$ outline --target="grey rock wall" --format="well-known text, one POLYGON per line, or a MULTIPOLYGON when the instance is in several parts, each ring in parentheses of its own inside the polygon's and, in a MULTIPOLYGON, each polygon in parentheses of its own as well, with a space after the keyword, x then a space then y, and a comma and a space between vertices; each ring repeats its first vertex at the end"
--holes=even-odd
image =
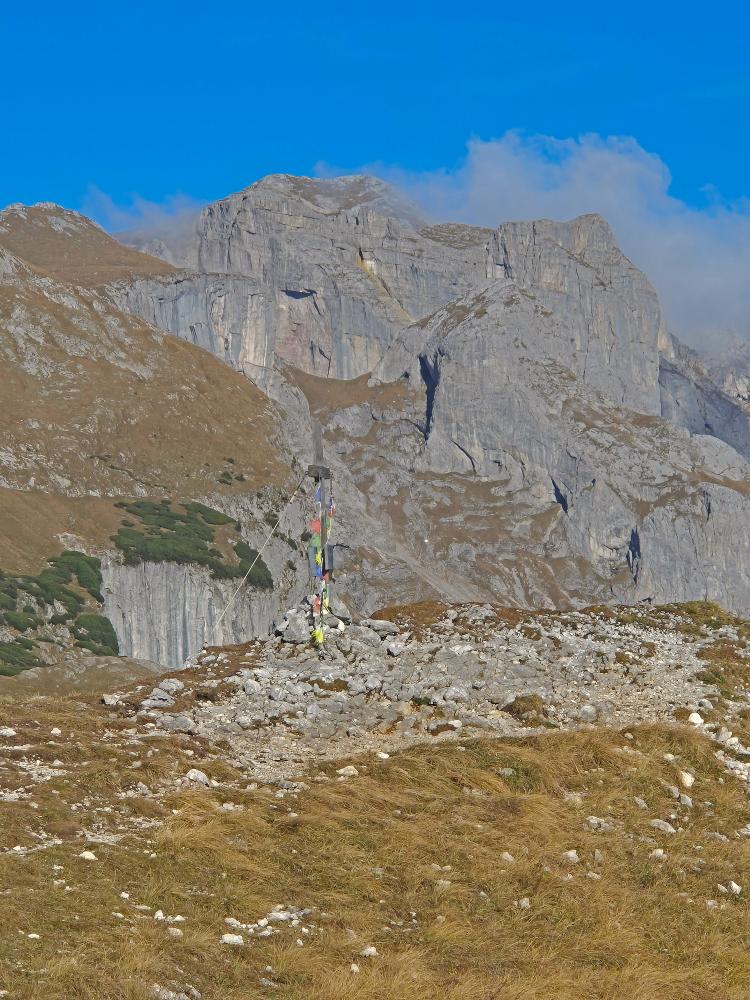
POLYGON ((695 362, 689 364, 677 359, 671 361, 662 358, 659 378, 661 394, 661 414, 672 424, 685 428, 692 434, 713 436, 728 444, 747 460, 750 460, 750 416, 740 399, 731 397, 717 386, 695 362))
POLYGON ((150 243, 137 234, 120 238, 189 268, 173 281, 139 281, 132 292, 120 285, 111 292, 123 307, 238 364, 241 354, 256 364, 273 364, 273 358, 313 373, 348 379, 373 370, 397 330, 497 274, 492 254, 497 241, 492 231, 457 225, 424 226, 417 209, 402 202, 390 187, 372 178, 356 177, 322 181, 279 175, 265 178, 241 192, 206 207, 188 238, 183 230, 150 243), (247 309, 247 295, 261 295, 263 302, 247 309), (236 295, 236 305, 225 302, 236 295))
POLYGON ((750 556, 747 545, 750 434, 744 406, 744 374, 733 379, 730 361, 702 367, 665 331, 656 294, 648 281, 620 251, 606 222, 594 214, 565 222, 511 222, 495 230, 452 224, 429 225, 377 180, 359 177, 317 181, 281 175, 268 178, 205 209, 186 238, 162 237, 162 252, 192 271, 112 290, 126 307, 172 333, 190 338, 256 378, 275 399, 288 402, 286 435, 304 448, 309 418, 303 399, 271 369, 275 363, 342 379, 374 370, 373 386, 395 383, 406 391, 385 409, 366 401, 336 410, 334 396, 326 414, 332 445, 330 457, 351 521, 346 539, 358 553, 346 585, 361 606, 417 596, 494 597, 520 603, 566 604, 580 600, 658 601, 710 597, 736 610, 750 610, 750 556), (456 512, 446 498, 449 487, 464 493, 472 509, 456 512))
POLYGON ((102 560, 104 604, 103 614, 113 623, 122 655, 155 661, 169 667, 179 667, 208 643, 220 645, 244 642, 256 636, 267 634, 279 607, 278 596, 264 591, 243 590, 229 612, 217 627, 217 622, 238 582, 213 580, 206 569, 198 566, 169 563, 143 563, 136 566, 124 566, 112 557, 102 560))
POLYGON ((566 366, 585 383, 617 403, 645 413, 660 413, 658 384, 659 352, 667 337, 656 292, 646 278, 620 251, 609 226, 599 215, 586 215, 565 223, 548 221, 509 223, 500 227, 498 239, 505 275, 516 283, 521 294, 533 295, 536 315, 523 331, 527 349, 538 357, 549 358, 566 366))
POLYGON ((107 294, 111 302, 122 311, 134 314, 155 326, 205 349, 236 369, 246 371, 249 375, 274 365, 273 303, 254 280, 235 275, 201 274, 186 271, 162 276, 118 282, 108 287, 107 294))
MULTIPOLYGON (((295 552, 283 538, 287 536, 298 539, 305 524, 306 510, 297 499, 285 510, 277 533, 268 540, 271 528, 262 517, 269 501, 260 505, 257 496, 201 496, 196 499, 231 516, 241 525, 243 538, 259 551, 269 569, 274 582, 273 591, 259 590, 246 584, 241 587, 229 611, 219 620, 238 588, 240 580, 215 580, 206 567, 165 562, 123 566, 118 553, 97 553, 102 559, 103 594, 105 598, 103 613, 113 623, 122 655, 153 660, 171 667, 179 667, 205 645, 242 643, 267 634, 281 612, 298 601, 307 590, 307 561, 301 547, 295 552)), ((271 506, 281 514, 285 502, 277 499, 271 506)))
POLYGON ((743 406, 750 404, 750 342, 744 341, 735 344, 718 353, 709 356, 703 359, 704 366, 712 381, 717 385, 733 400, 743 406))
MULTIPOLYGON (((536 551, 551 565, 555 559, 566 560, 591 582, 594 578, 611 601, 711 599, 740 612, 750 611, 750 468, 738 452, 713 436, 693 434, 662 419, 619 406, 616 372, 605 396, 574 371, 580 356, 569 335, 576 325, 575 313, 547 309, 543 292, 523 294, 513 281, 499 281, 483 292, 442 309, 423 327, 407 331, 381 367, 381 375, 391 377, 406 366, 406 381, 420 392, 416 412, 424 441, 411 460, 420 473, 472 475, 497 482, 514 507, 508 515, 512 522, 558 507, 544 537, 516 537, 526 550, 536 551)), ((469 563, 473 546, 469 537, 461 562, 469 563)), ((567 566, 559 576, 571 575, 567 566)))

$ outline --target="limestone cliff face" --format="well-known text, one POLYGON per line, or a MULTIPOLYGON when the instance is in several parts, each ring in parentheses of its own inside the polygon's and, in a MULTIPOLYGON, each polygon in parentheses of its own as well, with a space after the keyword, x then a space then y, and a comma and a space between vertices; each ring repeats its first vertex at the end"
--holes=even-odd
MULTIPOLYGON (((261 374, 280 362, 319 375, 346 379, 373 370, 376 383, 407 386, 407 397, 385 407, 366 401, 326 413, 347 507, 368 524, 368 550, 357 566, 369 575, 368 595, 380 590, 379 573, 398 583, 406 597, 461 589, 465 597, 499 597, 523 603, 569 603, 578 600, 667 600, 711 596, 740 611, 750 607, 750 560, 732 526, 746 518, 750 427, 738 386, 722 368, 722 387, 666 333, 656 294, 644 275, 621 253, 606 222, 594 214, 565 222, 509 222, 495 230, 454 224, 430 225, 379 181, 360 177, 324 181, 275 175, 206 208, 188 234, 149 249, 190 270, 129 286, 120 301, 159 326, 203 345, 254 377, 280 400, 278 379, 261 374), (445 475, 482 515, 452 511, 449 532, 439 514, 447 504, 445 475)), ((305 412, 295 404, 288 419, 290 435, 305 438, 305 412)))
POLYGON ((553 360, 570 369, 577 378, 619 404, 644 413, 659 413, 659 348, 666 336, 657 295, 648 280, 620 251, 609 226, 599 215, 586 215, 565 223, 543 221, 504 224, 497 234, 505 275, 516 283, 521 294, 532 295, 536 314, 523 330, 527 350, 538 357, 553 360))
MULTIPOLYGON (((206 207, 187 241, 182 231, 176 239, 173 258, 190 269, 173 281, 139 282, 134 290, 116 289, 114 295, 129 308, 184 338, 199 337, 220 355, 282 361, 306 371, 339 378, 351 378, 372 370, 399 329, 496 275, 497 240, 492 231, 457 225, 425 226, 416 209, 400 202, 390 187, 372 178, 354 177, 323 181, 279 175, 265 178, 245 190, 206 207), (207 308, 206 277, 210 286, 224 289, 219 309, 207 308), (248 285, 264 302, 250 311, 245 306, 248 285), (227 296, 238 295, 240 304, 225 307, 227 296), (226 340, 235 345, 229 353, 221 346, 226 340), (179 308, 173 305, 179 290, 179 308)), ((134 238, 134 243, 170 257, 170 238, 168 234, 156 245, 134 238)), ((216 291, 207 295, 215 303, 216 291)))
POLYGON ((750 343, 746 341, 732 345, 721 352, 704 359, 704 366, 713 382, 717 385, 733 400, 746 409, 750 403, 750 343))
POLYGON ((607 224, 599 216, 584 216, 569 223, 537 222, 504 224, 498 230, 455 224, 427 225, 380 181, 360 176, 325 181, 278 175, 204 208, 187 242, 182 231, 175 238, 175 256, 190 270, 149 280, 120 283, 110 291, 118 304, 172 333, 204 346, 236 367, 248 370, 283 362, 313 374, 349 379, 373 370, 401 331, 446 305, 505 277, 539 300, 540 318, 552 312, 561 327, 554 350, 558 358, 589 384, 641 412, 659 413, 658 348, 665 335, 656 294, 644 276, 621 253, 607 224))
MULTIPOLYGON (((179 495, 196 495, 196 470, 238 458, 240 442, 261 453, 272 437, 268 420, 303 466, 308 457, 311 412, 327 428, 326 460, 336 472, 338 588, 359 611, 422 597, 564 607, 606 601, 665 601, 710 597, 737 611, 750 611, 750 545, 741 528, 750 516, 750 432, 747 353, 701 363, 666 333, 654 289, 618 248, 608 225, 595 214, 564 222, 510 222, 495 229, 429 222, 380 181, 364 177, 317 180, 272 176, 211 206, 176 233, 128 237, 131 244, 169 261, 161 270, 130 250, 122 263, 109 243, 106 278, 98 263, 86 294, 86 308, 106 316, 113 331, 136 316, 150 324, 142 330, 162 351, 165 331, 202 348, 249 377, 279 405, 239 425, 221 375, 211 374, 219 404, 198 419, 203 383, 195 378, 167 381, 135 411, 154 410, 161 422, 142 439, 162 445, 173 426, 206 436, 209 451, 189 470, 179 495), (173 398, 196 408, 178 420, 164 418, 165 401, 173 398)), ((233 588, 196 567, 147 564, 133 568, 105 559, 106 606, 125 653, 177 665, 204 642, 240 640, 265 632, 280 606, 303 592, 303 555, 281 540, 268 554, 278 594, 246 593, 216 637, 210 634, 233 588)), ((62 489, 92 491, 89 466, 107 461, 104 491, 132 491, 131 458, 116 444, 99 447, 62 489)), ((254 546, 265 512, 225 499, 224 509, 240 522, 254 546)), ((139 494, 166 482, 163 456, 156 471, 137 473, 139 494)), ((13 460, 28 463, 33 427, 29 418, 13 460)), ((17 323, 18 304, 9 298, 8 331, 28 337, 29 322, 17 323)), ((66 286, 61 294, 81 320, 81 293, 66 286)), ((200 489, 207 503, 220 474, 218 467, 200 489)), ((34 396, 33 422, 37 422, 49 385, 34 396)), ((55 410, 57 454, 67 421, 55 410)), ((299 539, 307 516, 299 508, 294 534, 299 539)), ((23 265, 0 257, 0 274, 23 265)), ((168 448, 171 457, 186 454, 183 443, 168 448)), ((247 381, 227 371, 227 387, 247 381)), ((266 462, 280 450, 274 437, 266 462)))
POLYGON ((255 636, 267 634, 274 617, 279 612, 279 597, 272 593, 244 589, 218 627, 217 622, 237 586, 237 582, 213 580, 206 569, 198 566, 169 563, 143 563, 136 566, 124 566, 115 557, 107 557, 102 562, 103 591, 105 599, 103 612, 114 625, 122 655, 149 660, 177 669, 206 644, 220 645, 244 642, 255 636))
POLYGON ((125 312, 134 314, 155 326, 190 342, 210 352, 234 368, 252 376, 273 366, 275 343, 273 299, 253 279, 227 274, 200 274, 179 270, 172 274, 118 282, 108 287, 107 294, 110 301, 125 312))
MULTIPOLYGON (((286 540, 290 533, 299 537, 305 523, 303 509, 296 502, 285 513, 278 534, 267 543, 261 554, 273 578, 273 590, 262 590, 245 583, 231 601, 240 584, 239 579, 217 580, 204 566, 166 562, 146 562, 131 566, 123 564, 119 553, 102 553, 104 612, 114 626, 122 654, 179 667, 205 645, 241 643, 267 634, 280 613, 303 597, 307 581, 307 560, 292 550, 286 540), (231 602, 230 610, 218 621, 231 602)), ((242 537, 259 550, 267 539, 270 526, 264 521, 254 499, 240 496, 212 500, 214 504, 242 525, 242 537)))
MULTIPOLYGON (((649 405, 645 380, 631 387, 631 407, 639 402, 641 411, 621 406, 621 387, 630 382, 617 372, 596 371, 587 359, 585 373, 580 369, 586 324, 581 322, 581 308, 589 293, 587 289, 566 309, 561 301, 553 310, 543 281, 537 281, 535 294, 507 279, 438 312, 425 326, 407 331, 380 368, 383 378, 405 369, 405 380, 421 392, 423 444, 411 458, 415 468, 431 474, 470 473, 496 482, 513 506, 512 520, 550 512, 545 535, 523 539, 523 546, 546 554, 548 562, 562 556, 596 579, 612 598, 625 601, 710 598, 742 612, 750 608, 750 543, 736 528, 750 518, 750 468, 738 452, 714 437, 690 433, 653 414, 659 399, 649 405)), ((658 312, 648 306, 640 315, 633 302, 629 319, 621 303, 622 323, 647 331, 644 363, 657 374, 658 312)), ((629 345, 624 327, 625 345, 614 354, 636 353, 639 342, 629 345)), ((595 327, 589 357, 599 349, 595 327)), ((609 318, 618 311, 616 302, 609 307, 609 318)), ((618 330, 616 318, 606 329, 618 330)))

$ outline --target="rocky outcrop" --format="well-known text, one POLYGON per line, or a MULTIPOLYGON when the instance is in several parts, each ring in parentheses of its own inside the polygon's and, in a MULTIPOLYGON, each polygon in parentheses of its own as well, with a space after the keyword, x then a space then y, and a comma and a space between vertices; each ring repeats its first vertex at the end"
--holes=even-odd
POLYGON ((668 341, 656 293, 646 277, 620 252, 609 225, 598 215, 586 215, 565 223, 543 221, 504 224, 498 231, 499 250, 505 276, 515 281, 517 294, 531 296, 535 313, 519 332, 528 354, 562 364, 587 385, 619 404, 644 413, 659 413, 658 373, 660 348, 668 341))
MULTIPOLYGON (((412 466, 423 473, 472 475, 495 481, 509 508, 505 516, 515 528, 515 543, 536 552, 548 568, 558 560, 568 563, 557 576, 560 582, 578 575, 619 601, 711 598, 739 611, 750 607, 750 549, 735 527, 750 517, 750 468, 738 453, 714 437, 690 434, 660 418, 619 407, 619 373, 613 371, 606 394, 596 392, 579 366, 586 355, 586 341, 572 342, 568 334, 576 328, 576 311, 549 310, 543 287, 535 294, 503 280, 438 312, 427 324, 407 331, 379 370, 387 378, 405 369, 404 381, 418 389, 422 407, 415 405, 414 420, 422 432, 423 444, 414 443, 412 466), (547 517, 546 530, 535 538, 520 530, 521 522, 547 517)), ((483 543, 483 555, 510 558, 513 549, 499 537, 492 548, 483 543)), ((461 563, 479 547, 468 531, 461 563)), ((650 343, 655 371, 658 326, 655 322, 650 343)), ((537 568, 537 582, 531 589, 540 592, 544 578, 537 568)))
POLYGON ((717 385, 733 400, 744 407, 750 404, 750 343, 746 341, 734 345, 717 354, 713 354, 707 357, 703 361, 704 366, 713 382, 717 385))
POLYGON ((222 274, 202 274, 186 271, 180 271, 170 275, 119 282, 107 287, 107 296, 117 308, 136 315, 155 326, 207 350, 234 368, 243 371, 251 377, 260 375, 273 366, 275 358, 274 302, 255 280, 236 275, 222 274))
MULTIPOLYGON (((303 370, 337 378, 352 378, 374 369, 399 331, 449 303, 500 278, 510 278, 540 299, 540 309, 552 310, 565 328, 567 362, 575 373, 622 403, 644 412, 658 412, 658 345, 665 337, 655 293, 646 279, 620 252, 606 223, 599 216, 585 216, 568 223, 509 223, 495 230, 456 224, 425 225, 414 208, 405 205, 387 185, 367 176, 317 180, 279 175, 265 178, 245 190, 204 208, 186 243, 183 229, 175 235, 173 258, 193 269, 176 276, 121 284, 111 292, 120 305, 173 333, 206 347, 237 366, 285 362, 303 370)), ((161 252, 169 259, 169 234, 162 234, 161 252)))
POLYGON ((683 427, 692 434, 713 436, 728 444, 747 460, 750 460, 750 416, 737 397, 733 398, 719 388, 697 361, 678 358, 671 360, 661 360, 659 377, 662 416, 674 425, 683 427))
POLYGON ((112 557, 102 562, 104 613, 114 626, 122 655, 151 660, 170 667, 179 667, 205 645, 221 645, 243 642, 255 636, 267 634, 279 607, 279 597, 273 593, 244 589, 219 624, 218 620, 237 587, 237 581, 220 581, 212 579, 208 570, 200 566, 171 563, 144 563, 134 566, 125 566, 112 557))
POLYGON ((133 243, 173 259, 215 283, 229 275, 250 280, 261 291, 268 311, 262 321, 256 313, 252 322, 243 323, 245 286, 238 280, 231 287, 239 292, 240 306, 230 307, 230 333, 224 309, 206 311, 203 279, 183 273, 180 279, 184 296, 180 314, 161 300, 172 303, 175 289, 169 282, 141 282, 132 294, 119 288, 115 295, 145 318, 166 318, 166 329, 188 338, 208 324, 211 332, 202 339, 216 348, 224 339, 245 341, 233 356, 272 357, 304 370, 338 378, 351 378, 373 369, 398 330, 495 275, 496 240, 491 230, 456 225, 426 226, 417 209, 403 201, 392 188, 373 178, 356 176, 322 181, 278 175, 267 177, 243 191, 206 207, 186 243, 183 230, 176 236, 172 255, 168 232, 153 244, 135 234, 133 243), (193 281, 194 290, 185 295, 186 282, 193 281))

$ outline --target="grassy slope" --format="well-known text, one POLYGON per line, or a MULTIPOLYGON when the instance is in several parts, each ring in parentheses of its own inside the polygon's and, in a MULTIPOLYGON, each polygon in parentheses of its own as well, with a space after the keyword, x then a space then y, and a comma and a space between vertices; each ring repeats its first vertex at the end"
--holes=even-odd
POLYGON ((101 314, 94 300, 56 286, 51 299, 35 281, 22 281, 15 285, 0 285, 0 358, 5 366, 0 391, 0 409, 13 417, 4 446, 14 457, 5 474, 14 486, 77 495, 98 490, 128 495, 187 489, 221 488, 218 481, 230 456, 247 480, 277 482, 286 476, 275 444, 277 419, 274 407, 254 385, 205 352, 176 338, 165 336, 131 318, 115 312, 101 314))
POLYGON ((57 206, 38 205, 29 207, 10 208, 0 213, 0 246, 61 281, 87 286, 91 286, 127 277, 166 274, 176 271, 170 264, 122 245, 85 217, 57 206))
POLYGON ((33 572, 63 545, 55 536, 70 531, 89 543, 105 545, 120 519, 109 503, 95 496, 170 496, 177 499, 289 486, 291 475, 278 438, 278 416, 273 405, 254 385, 202 350, 101 305, 90 293, 70 289, 42 277, 22 273, 0 284, 0 359, 4 372, 0 385, 0 411, 5 414, 1 479, 7 486, 0 516, 0 566, 11 571, 33 572))
MULTIPOLYGON (((1 849, 39 846, 42 829, 63 842, 25 855, 0 854, 0 925, 6 929, 0 949, 0 984, 12 997, 141 1000, 155 982, 172 989, 192 984, 208 999, 237 1000, 263 995, 310 1000, 433 1000, 652 999, 745 998, 750 991, 748 893, 750 889, 750 841, 735 836, 750 818, 743 786, 724 772, 709 741, 690 727, 641 727, 624 734, 608 730, 550 734, 519 742, 481 740, 414 747, 383 761, 374 756, 354 761, 360 775, 342 782, 329 762, 309 774, 307 790, 250 789, 231 763, 231 748, 153 735, 86 699, 0 699, 0 717, 18 729, 1 761, 0 788, 32 786, 19 759, 62 762, 25 802, 0 804, 3 826, 1 849), (253 923, 278 903, 312 908, 305 937, 292 927, 236 950, 219 944, 227 916, 253 923), (677 805, 666 786, 677 784, 680 769, 696 774, 692 810, 677 805), (210 789, 185 788, 175 782, 196 766, 218 783, 210 789), (170 938, 165 923, 152 919, 156 910, 186 918, 181 939, 170 938), (668 819, 679 831, 667 836, 649 827, 651 818, 668 819), (585 822, 589 815, 607 818, 614 829, 595 833, 585 822), (718 891, 731 878, 745 888, 738 898, 718 891), (141 783, 159 794, 122 797, 141 783), (97 863, 77 857, 86 848, 96 851, 97 863), (561 858, 571 848, 579 852, 578 865, 561 858), (649 857, 656 846, 666 849, 665 861, 649 857), (373 944, 379 956, 360 957, 361 950, 373 944), (531 902, 527 911, 513 904, 526 896, 531 902), (243 808, 223 810, 228 800, 243 808)), ((742 660, 719 639, 715 656, 724 663, 728 694, 738 695, 747 678, 742 660)), ((715 609, 695 606, 695 628, 716 620, 715 609)))

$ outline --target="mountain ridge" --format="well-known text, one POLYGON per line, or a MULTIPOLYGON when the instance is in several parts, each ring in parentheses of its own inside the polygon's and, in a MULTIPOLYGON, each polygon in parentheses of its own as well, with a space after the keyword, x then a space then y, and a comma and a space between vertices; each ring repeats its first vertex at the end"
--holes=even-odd
MULTIPOLYGON (((686 352, 666 331, 656 294, 645 276, 622 254, 605 219, 594 213, 569 221, 508 222, 495 229, 434 222, 419 229, 375 209, 392 191, 381 182, 359 177, 325 180, 274 175, 205 208, 189 241, 187 266, 177 267, 118 244, 99 229, 49 206, 0 214, 0 254, 4 246, 26 252, 51 310, 56 296, 76 313, 94 310, 109 324, 138 324, 147 335, 208 352, 232 369, 210 367, 217 387, 253 383, 270 409, 290 480, 293 454, 302 464, 309 455, 311 412, 321 418, 340 505, 340 592, 364 614, 386 604, 460 592, 469 600, 502 598, 525 606, 571 607, 603 601, 719 600, 736 612, 750 607, 750 554, 732 526, 748 517, 750 427, 743 403, 712 381, 710 365, 686 352), (60 272, 69 284, 48 284, 60 272)), ((226 490, 217 480, 232 467, 218 463, 213 481, 176 493, 143 483, 139 492, 200 501, 234 512, 250 530, 259 508, 240 484, 226 490)), ((169 649, 170 663, 192 652, 197 633, 184 645, 176 611, 139 605, 138 618, 150 623, 129 652, 169 649)), ((199 577, 172 577, 166 565, 153 593, 178 595, 180 586, 197 589, 189 601, 214 601, 199 577)), ((232 405, 219 405, 211 413, 227 443, 221 447, 234 457, 232 405)), ((120 472, 100 469, 112 497, 128 493, 120 472)), ((131 580, 116 601, 124 623, 137 585, 131 580)), ((12 448, 12 463, 23 468, 27 430, 12 448)), ((207 369, 212 362, 199 350, 191 363, 207 369)), ((45 487, 65 494, 71 487, 45 480, 45 487)), ((6 474, 8 486, 27 489, 29 484, 6 474)), ((23 357, 7 355, 23 379, 23 357)), ((303 518, 304 499, 293 508, 292 520, 303 518)), ((120 580, 116 555, 104 562, 120 580)), ((155 416, 160 406, 154 398, 143 410, 155 416)), ((301 562, 291 588, 303 585, 301 562)), ((269 430, 250 430, 260 440, 269 430)))

